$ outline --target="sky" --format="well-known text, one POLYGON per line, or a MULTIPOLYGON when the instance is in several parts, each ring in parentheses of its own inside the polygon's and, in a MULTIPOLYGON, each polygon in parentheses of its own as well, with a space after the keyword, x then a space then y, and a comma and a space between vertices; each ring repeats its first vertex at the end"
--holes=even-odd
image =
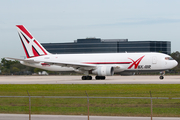
POLYGON ((180 51, 180 0, 0 0, 0 58, 9 57, 24 58, 25 54, 17 32, 16 26, 14 26, 18 24, 24 25, 37 40, 41 43, 57 43, 72 42, 77 39, 90 37, 94 37, 104 39, 127 39, 130 41, 171 41, 171 52, 180 51))

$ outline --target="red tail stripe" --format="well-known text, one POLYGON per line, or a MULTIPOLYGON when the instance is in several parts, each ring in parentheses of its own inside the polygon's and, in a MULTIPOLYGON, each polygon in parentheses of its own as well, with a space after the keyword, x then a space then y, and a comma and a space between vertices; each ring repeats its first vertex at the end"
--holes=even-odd
POLYGON ((38 46, 44 53, 46 56, 47 54, 44 49, 40 46, 36 40, 33 41, 38 45, 38 46))
POLYGON ((23 25, 15 25, 22 31, 31 39, 33 38, 31 34, 25 29, 23 25))
POLYGON ((28 44, 29 42, 29 40, 25 37, 23 33, 21 33, 27 42, 28 44))
POLYGON ((30 58, 24 45, 22 41, 21 40, 25 53, 26 53, 26 57, 29 58, 30 58))
POLYGON ((34 47, 32 47, 32 49, 34 56, 33 57, 39 56, 38 52, 36 51, 34 47))
POLYGON ((19 36, 22 44, 27 58, 30 58, 26 48, 25 47, 25 46, 20 35, 19 36))

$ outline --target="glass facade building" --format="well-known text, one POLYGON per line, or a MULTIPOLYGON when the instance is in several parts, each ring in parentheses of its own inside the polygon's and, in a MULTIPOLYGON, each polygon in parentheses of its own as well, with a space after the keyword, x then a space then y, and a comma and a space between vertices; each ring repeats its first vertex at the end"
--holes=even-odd
POLYGON ((167 54, 171 54, 171 42, 169 41, 128 41, 128 39, 107 39, 91 38, 88 38, 84 39, 78 39, 73 42, 67 43, 42 43, 43 47, 47 49, 50 53, 59 54, 63 54, 90 53, 113 53, 132 52, 161 52, 167 54))

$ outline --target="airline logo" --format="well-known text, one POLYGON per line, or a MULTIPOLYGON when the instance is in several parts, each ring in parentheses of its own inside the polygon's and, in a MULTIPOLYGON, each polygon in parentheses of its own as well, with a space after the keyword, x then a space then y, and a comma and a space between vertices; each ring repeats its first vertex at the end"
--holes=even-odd
POLYGON ((23 47, 25 51, 27 58, 35 57, 43 55, 47 55, 47 53, 45 49, 38 43, 39 42, 35 40, 32 36, 25 28, 23 25, 17 25, 19 36, 23 45, 23 47))
POLYGON ((144 57, 145 55, 141 57, 135 61, 133 59, 129 58, 127 59, 130 59, 132 62, 132 64, 127 68, 130 69, 134 66, 134 69, 137 69, 139 64, 144 57))

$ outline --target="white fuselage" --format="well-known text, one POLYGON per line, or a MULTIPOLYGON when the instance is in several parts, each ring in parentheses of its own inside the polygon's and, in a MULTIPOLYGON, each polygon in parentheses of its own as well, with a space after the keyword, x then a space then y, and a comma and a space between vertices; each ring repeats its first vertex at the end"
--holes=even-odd
MULTIPOLYGON (((135 71, 162 71, 173 68, 174 67, 178 64, 177 63, 175 60, 166 58, 170 58, 170 56, 162 53, 102 53, 104 54, 98 53, 100 54, 54 54, 36 57, 30 58, 28 59, 32 59, 35 61, 59 62, 61 63, 66 62, 70 63, 96 65, 97 67, 104 66, 111 66, 115 68, 114 72, 117 73, 117 72, 128 71, 126 72, 135 71)), ((62 67, 58 65, 47 64, 43 64, 43 62, 37 64, 35 63, 31 63, 21 62, 22 64, 47 70, 52 71, 76 71, 75 68, 71 67, 62 67)))

